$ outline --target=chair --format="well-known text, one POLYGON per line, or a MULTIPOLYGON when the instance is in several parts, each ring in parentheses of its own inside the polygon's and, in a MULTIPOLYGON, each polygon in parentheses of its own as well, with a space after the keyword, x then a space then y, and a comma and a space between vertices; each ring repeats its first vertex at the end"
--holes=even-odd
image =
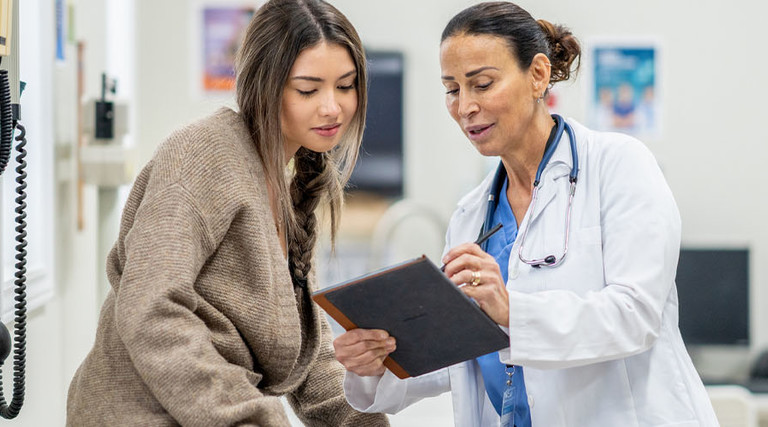
POLYGON ((741 386, 735 385, 714 385, 706 387, 717 417, 721 427, 758 427, 758 418, 757 411, 753 397, 749 390, 741 386))
MULTIPOLYGON (((391 205, 383 214, 376 225, 371 240, 371 249, 368 264, 368 270, 378 269, 390 263, 387 252, 391 247, 395 230, 409 220, 418 219, 426 220, 427 225, 432 227, 437 239, 433 242, 437 251, 434 255, 439 259, 444 242, 443 238, 447 224, 440 214, 425 204, 409 199, 402 199, 391 205)), ((426 251, 430 242, 424 241, 422 235, 421 240, 417 240, 422 251, 426 251)), ((425 234, 429 238, 429 233, 425 234)))

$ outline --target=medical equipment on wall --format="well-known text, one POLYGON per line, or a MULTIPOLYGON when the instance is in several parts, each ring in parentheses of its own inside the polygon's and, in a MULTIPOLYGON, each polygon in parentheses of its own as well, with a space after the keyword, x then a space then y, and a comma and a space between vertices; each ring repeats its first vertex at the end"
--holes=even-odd
POLYGON ((83 137, 86 142, 80 149, 79 155, 80 159, 81 177, 84 183, 104 188, 115 188, 131 183, 134 177, 133 160, 133 151, 121 142, 128 132, 128 105, 124 102, 118 102, 111 99, 116 93, 117 84, 115 79, 110 79, 106 74, 102 72, 101 98, 86 100, 83 104, 83 137))
MULTIPOLYGON (((570 222, 573 200, 578 173, 578 156, 575 137, 571 127, 560 115, 552 114, 556 128, 551 143, 546 147, 545 152, 536 172, 533 188, 531 205, 525 227, 522 233, 518 253, 519 259, 524 263, 536 268, 543 266, 550 267, 555 267, 561 264, 567 254, 570 228, 570 222), (559 257, 552 254, 539 258, 528 258, 524 257, 525 240, 530 228, 532 216, 535 210, 542 173, 555 151, 564 132, 568 134, 570 141, 570 146, 573 164, 569 177, 570 184, 568 205, 566 215, 565 233, 563 251, 559 257)), ((496 172, 491 186, 485 220, 482 227, 481 234, 487 233, 492 226, 492 221, 502 188, 506 179, 506 171, 501 161, 496 172)), ((487 242, 482 246, 483 250, 487 250, 487 242)))
MULTIPOLYGON (((16 213, 16 242, 15 303, 14 381, 12 401, 8 405, 3 394, 1 376, 0 377, 0 416, 9 419, 15 418, 19 413, 24 401, 26 350, 26 232, 26 171, 25 128, 19 121, 21 117, 19 98, 23 89, 23 83, 18 80, 18 0, 0 0, 0 173, 2 173, 10 160, 14 130, 18 130, 16 150, 18 154, 16 158, 17 163, 16 213)), ((8 329, 0 321, 0 368, 11 351, 11 339, 8 329)))

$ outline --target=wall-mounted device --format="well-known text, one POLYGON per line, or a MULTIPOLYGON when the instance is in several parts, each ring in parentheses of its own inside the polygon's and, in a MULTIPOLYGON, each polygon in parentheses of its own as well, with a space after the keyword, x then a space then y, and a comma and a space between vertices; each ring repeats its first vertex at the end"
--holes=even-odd
POLYGON ((368 110, 364 135, 358 160, 349 182, 349 190, 353 192, 367 192, 390 198, 399 198, 403 196, 404 190, 403 120, 403 88, 405 64, 402 52, 366 50, 369 75, 368 110))
MULTIPOLYGON (((12 401, 8 404, 3 394, 0 374, 0 416, 9 419, 15 418, 19 414, 24 400, 26 352, 26 233, 26 172, 25 127, 20 123, 21 113, 19 99, 22 91, 23 83, 19 81, 18 52, 19 36, 18 25, 19 21, 18 0, 0 0, 0 174, 4 171, 10 159, 14 132, 18 130, 16 150, 18 154, 16 158, 17 185, 16 192, 16 242, 15 303, 15 326, 13 347, 14 357, 14 380, 12 401)), ((5 325, 0 322, 0 368, 10 353, 12 345, 10 335, 5 325)))
POLYGON ((114 95, 116 92, 116 80, 112 79, 108 79, 106 73, 102 73, 102 84, 101 99, 94 102, 95 110, 95 138, 110 140, 114 138, 114 125, 115 113, 114 109, 115 103, 107 99, 106 94, 108 92, 114 95))
POLYGON ((0 69, 4 70, 3 77, 7 82, 7 92, 3 91, 3 97, 7 96, 9 100, 3 104, 2 119, 2 132, 0 136, 0 174, 4 171, 11 156, 12 134, 12 119, 21 115, 18 111, 19 100, 18 55, 18 25, 14 25, 14 15, 17 23, 18 15, 17 0, 0 0, 0 69))
POLYGON ((102 74, 102 85, 101 98, 88 100, 83 105, 83 134, 88 143, 80 149, 81 177, 85 183, 105 187, 118 187, 132 182, 134 176, 131 150, 121 143, 122 138, 128 133, 128 105, 122 102, 113 101, 110 95, 116 94, 117 81, 108 78, 106 74, 102 74))
POLYGON ((12 2, 10 1, 4 0, 0 2, 0 56, 6 57, 11 55, 11 48, 12 26, 13 22, 12 15, 12 2))
POLYGON ((679 304, 679 327, 686 345, 712 345, 736 347, 746 347, 750 345, 749 274, 749 248, 681 248, 677 270, 676 281, 679 304))

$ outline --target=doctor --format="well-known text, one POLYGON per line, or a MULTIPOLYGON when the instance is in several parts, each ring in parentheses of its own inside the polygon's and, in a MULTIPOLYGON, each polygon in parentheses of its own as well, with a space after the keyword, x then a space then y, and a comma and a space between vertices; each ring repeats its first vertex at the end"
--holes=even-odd
POLYGON ((678 304, 674 280, 680 240, 680 217, 673 197, 652 154, 638 141, 622 134, 595 132, 572 120, 550 114, 543 100, 552 84, 569 79, 581 52, 578 42, 566 28, 533 18, 524 10, 508 1, 476 4, 453 17, 442 34, 440 58, 448 111, 481 155, 500 157, 499 168, 460 201, 446 233, 445 273, 494 320, 509 333, 510 345, 507 349, 415 378, 400 380, 384 368, 381 361, 396 348, 394 339, 381 330, 352 330, 334 341, 337 359, 346 367, 345 393, 352 406, 362 411, 395 413, 420 399, 452 391, 456 426, 613 426, 717 426, 717 421, 704 388, 685 349, 678 327, 678 304), (483 249, 473 243, 479 232, 501 222, 504 226, 483 249))

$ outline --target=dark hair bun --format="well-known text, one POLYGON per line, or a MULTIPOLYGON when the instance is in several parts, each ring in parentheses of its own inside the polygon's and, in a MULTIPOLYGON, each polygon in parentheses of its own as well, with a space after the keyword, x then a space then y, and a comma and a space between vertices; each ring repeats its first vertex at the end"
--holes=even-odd
POLYGON ((545 20, 541 19, 537 21, 544 32, 549 43, 551 51, 550 55, 551 67, 551 71, 550 84, 568 80, 572 74, 576 74, 580 65, 580 60, 581 48, 578 41, 568 28, 561 25, 555 25, 545 20))

